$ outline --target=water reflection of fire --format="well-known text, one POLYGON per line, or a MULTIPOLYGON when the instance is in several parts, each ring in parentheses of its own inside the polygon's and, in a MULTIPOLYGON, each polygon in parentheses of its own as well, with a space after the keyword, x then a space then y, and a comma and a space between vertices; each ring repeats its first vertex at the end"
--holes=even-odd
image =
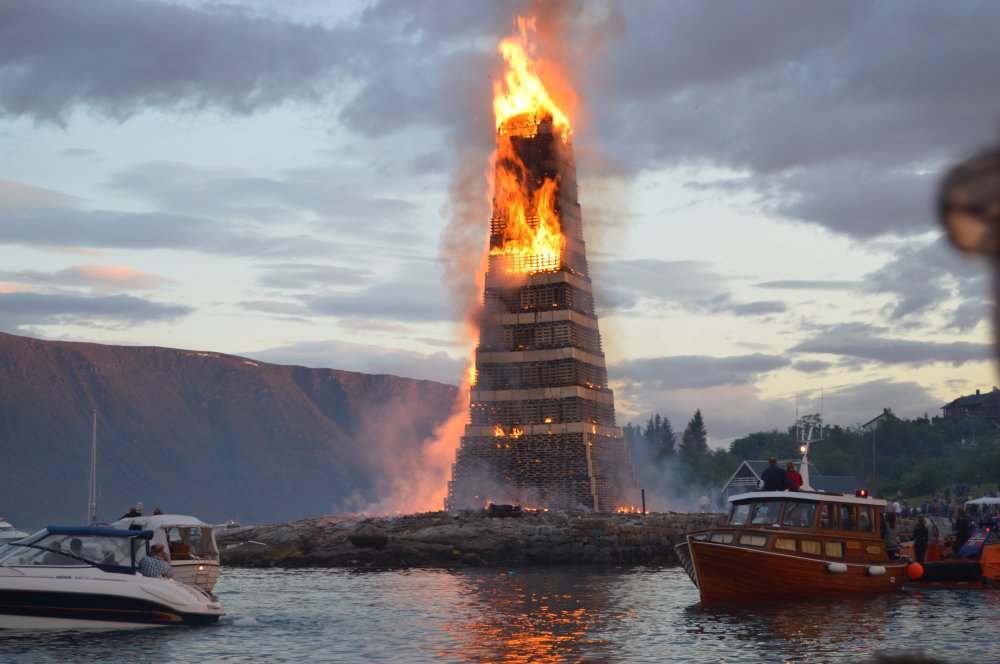
POLYGON ((606 615, 608 586, 607 577, 526 570, 515 574, 506 572, 464 575, 461 580, 463 594, 467 595, 470 611, 466 621, 446 628, 455 632, 456 636, 466 641, 461 651, 438 653, 445 658, 457 658, 466 661, 482 661, 512 663, 546 663, 580 661, 584 658, 602 661, 612 657, 611 644, 594 638, 594 634, 602 628, 610 616, 606 615))

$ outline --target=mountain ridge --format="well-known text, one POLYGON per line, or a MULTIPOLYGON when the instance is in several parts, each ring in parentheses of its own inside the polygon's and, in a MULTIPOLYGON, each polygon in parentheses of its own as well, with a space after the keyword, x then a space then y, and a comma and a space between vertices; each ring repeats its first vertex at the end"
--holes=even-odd
POLYGON ((391 468, 396 457, 418 457, 424 442, 454 409, 457 387, 425 380, 269 363, 222 353, 147 346, 122 346, 46 340, 0 333, 0 513, 22 528, 58 523, 83 523, 86 518, 93 411, 98 411, 98 518, 111 522, 132 503, 142 500, 148 509, 194 514, 208 521, 232 518, 261 523, 355 510, 385 498, 392 488, 391 468))

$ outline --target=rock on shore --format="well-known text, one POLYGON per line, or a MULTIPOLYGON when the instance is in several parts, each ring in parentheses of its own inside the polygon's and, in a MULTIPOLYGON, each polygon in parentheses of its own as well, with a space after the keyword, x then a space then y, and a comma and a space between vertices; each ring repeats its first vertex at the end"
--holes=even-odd
POLYGON ((452 514, 437 512, 389 517, 332 516, 264 526, 221 531, 217 535, 224 565, 247 567, 353 567, 386 568, 461 566, 503 566, 545 563, 606 564, 673 564, 677 562, 673 548, 687 533, 717 524, 723 519, 722 515, 673 513, 639 514, 599 514, 584 512, 529 512, 518 518, 490 518, 483 512, 452 514))

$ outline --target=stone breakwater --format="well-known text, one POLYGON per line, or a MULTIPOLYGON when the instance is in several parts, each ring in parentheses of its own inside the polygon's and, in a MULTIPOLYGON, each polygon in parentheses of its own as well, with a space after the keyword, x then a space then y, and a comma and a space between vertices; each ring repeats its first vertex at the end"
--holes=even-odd
POLYGON ((330 516, 272 525, 225 530, 217 533, 223 565, 247 567, 352 567, 387 568, 469 566, 504 566, 559 563, 572 564, 675 564, 677 560, 673 548, 687 533, 721 523, 722 515, 672 513, 638 514, 601 514, 578 512, 531 512, 514 518, 490 518, 484 513, 449 514, 440 512, 390 517, 330 516))

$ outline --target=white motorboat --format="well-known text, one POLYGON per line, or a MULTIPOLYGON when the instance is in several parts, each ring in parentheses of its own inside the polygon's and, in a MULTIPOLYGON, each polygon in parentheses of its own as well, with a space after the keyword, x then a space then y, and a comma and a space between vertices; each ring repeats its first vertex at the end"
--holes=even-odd
POLYGON ((147 554, 152 531, 114 529, 100 527, 50 526, 28 537, 0 548, 0 629, 45 629, 116 628, 173 625, 204 625, 214 623, 224 614, 223 606, 206 591, 165 577, 146 577, 138 572, 138 564, 147 554))
POLYGON ((214 534, 214 526, 207 524, 192 516, 169 514, 127 517, 110 524, 110 528, 149 530, 153 532, 151 544, 163 544, 168 553, 175 579, 211 593, 215 586, 220 572, 220 557, 214 534))
POLYGON ((0 516, 0 545, 5 544, 9 542, 16 541, 28 536, 28 533, 18 530, 10 523, 0 516))

